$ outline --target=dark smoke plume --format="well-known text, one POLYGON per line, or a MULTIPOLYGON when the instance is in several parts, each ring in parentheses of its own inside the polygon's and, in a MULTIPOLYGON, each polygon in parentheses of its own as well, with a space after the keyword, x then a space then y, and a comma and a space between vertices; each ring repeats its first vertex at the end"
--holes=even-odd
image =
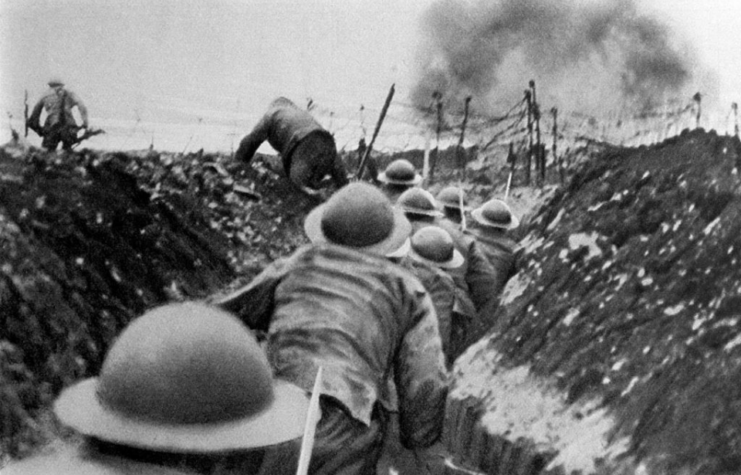
POLYGON ((418 53, 419 75, 410 99, 421 109, 430 108, 433 92, 440 92, 447 103, 462 103, 465 96, 473 96, 473 105, 480 110, 491 110, 520 100, 530 79, 534 79, 545 96, 538 96, 586 111, 627 106, 645 108, 661 103, 681 90, 691 78, 692 56, 672 43, 671 32, 658 20, 639 13, 633 0, 471 0, 439 0, 426 11, 422 21, 423 45, 418 53))

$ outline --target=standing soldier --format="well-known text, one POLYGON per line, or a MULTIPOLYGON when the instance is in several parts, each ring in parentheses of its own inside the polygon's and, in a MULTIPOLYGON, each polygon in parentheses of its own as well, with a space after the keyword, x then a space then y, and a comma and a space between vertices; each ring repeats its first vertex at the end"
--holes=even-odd
POLYGON ((217 301, 219 305, 240 315, 250 327, 268 332, 267 345, 268 357, 276 374, 311 392, 318 367, 324 368, 320 402, 322 416, 317 428, 315 448, 310 468, 311 474, 374 474, 387 433, 389 412, 395 409, 389 383, 392 377, 398 400, 401 443, 409 449, 428 447, 436 442, 441 434, 447 388, 447 378, 436 314, 430 297, 418 279, 386 257, 408 242, 411 227, 401 211, 394 208, 380 190, 366 183, 357 182, 344 187, 310 213, 305 222, 305 231, 311 242, 286 259, 274 262, 244 288, 217 301))
POLYGON ((443 213, 446 219, 458 225, 462 224, 463 217, 463 213, 465 213, 465 207, 461 210, 461 205, 464 201, 462 198, 463 191, 461 188, 454 186, 449 186, 444 188, 437 194, 436 199, 443 209, 443 213))
POLYGON ((82 474, 131 475, 140 474, 155 475, 236 473, 245 474, 274 474, 295 473, 299 458, 300 442, 309 406, 307 394, 294 385, 273 378, 266 356, 249 330, 231 314, 203 303, 187 302, 164 305, 153 309, 131 323, 116 340, 106 356, 99 377, 87 379, 64 390, 54 403, 54 412, 62 423, 82 434, 84 440, 81 446, 70 446, 51 454, 22 461, 3 469, 3 475, 82 474))
POLYGON ((487 257, 499 276, 497 280, 499 285, 496 290, 497 295, 501 293, 504 287, 515 271, 515 256, 516 242, 507 235, 507 231, 515 229, 519 226, 519 219, 512 212, 509 206, 503 200, 493 199, 488 201, 472 212, 473 225, 468 232, 475 238, 483 252, 487 257))
POLYGON ((438 205, 433 195, 422 188, 415 187, 407 190, 400 195, 396 203, 397 206, 402 209, 412 226, 412 233, 414 233, 423 227, 433 225, 436 219, 443 216, 443 213, 438 209, 438 205))
POLYGON ((395 203, 398 198, 402 193, 410 188, 417 186, 422 182, 423 178, 416 170, 413 164, 409 161, 405 159, 397 159, 388 164, 384 171, 379 174, 377 178, 382 184, 382 189, 391 202, 395 203))
POLYGON ((338 189, 349 182, 344 164, 337 152, 334 137, 315 120, 310 113, 298 107, 287 98, 279 97, 270 104, 269 109, 248 135, 243 138, 235 154, 235 159, 245 163, 249 163, 260 145, 267 140, 272 147, 280 153, 285 172, 295 186, 309 195, 316 195, 325 176, 330 175, 338 189))
POLYGON ((77 133, 79 129, 86 129, 88 125, 88 112, 86 106, 74 92, 65 89, 63 81, 57 78, 53 78, 48 83, 50 90, 36 103, 28 120, 28 127, 42 137, 42 147, 52 151, 57 149, 57 145, 61 142, 64 150, 70 150, 74 144, 78 142, 77 133), (77 107, 83 124, 78 126, 72 111, 74 107, 77 107), (41 125, 41 117, 42 111, 47 112, 43 127, 41 125))
POLYGON ((465 211, 465 204, 462 199, 462 190, 457 187, 451 186, 445 188, 438 193, 437 200, 443 207, 444 217, 435 221, 436 225, 446 230, 454 240, 456 247, 463 255, 466 263, 460 270, 461 276, 467 284, 469 289, 471 298, 478 312, 495 296, 495 290, 500 285, 497 280, 497 274, 474 239, 461 229, 461 225, 465 211))
POLYGON ((446 231, 436 226, 427 226, 416 232, 411 239, 411 248, 409 254, 409 259, 412 263, 411 268, 424 284, 430 281, 430 285, 426 287, 431 296, 436 308, 443 347, 448 367, 452 366, 453 360, 451 349, 451 337, 455 323, 453 316, 455 310, 456 292, 455 282, 449 272, 463 265, 464 259, 462 255, 455 247, 452 239, 446 231))

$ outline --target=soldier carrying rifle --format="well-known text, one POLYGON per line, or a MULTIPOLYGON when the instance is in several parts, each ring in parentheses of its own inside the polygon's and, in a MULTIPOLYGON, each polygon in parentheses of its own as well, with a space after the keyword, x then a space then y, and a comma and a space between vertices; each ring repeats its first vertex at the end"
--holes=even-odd
POLYGON ((57 145, 61 142, 64 150, 69 150, 76 144, 85 139, 102 131, 88 129, 88 114, 86 106, 74 92, 65 89, 63 80, 53 77, 48 83, 50 89, 35 105, 30 116, 27 120, 27 126, 43 138, 42 147, 52 151, 57 149, 57 145), (72 111, 74 107, 77 107, 83 124, 78 126, 72 111), (41 117, 42 111, 47 112, 43 127, 41 125, 41 117), (87 129, 82 137, 77 136, 79 129, 87 129))

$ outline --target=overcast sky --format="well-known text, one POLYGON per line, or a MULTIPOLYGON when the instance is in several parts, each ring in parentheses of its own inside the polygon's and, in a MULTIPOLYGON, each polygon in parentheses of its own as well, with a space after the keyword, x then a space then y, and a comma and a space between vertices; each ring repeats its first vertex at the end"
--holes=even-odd
MULTIPOLYGON (((203 0, 0 0, 0 107, 17 117, 22 114, 23 90, 28 89, 32 104, 45 90, 48 77, 59 76, 86 101, 92 118, 164 121, 178 122, 185 115, 207 118, 240 118, 244 121, 256 120, 270 100, 280 94, 301 102, 310 97, 319 104, 356 111, 361 103, 380 108, 391 84, 396 83, 396 101, 405 101, 413 82, 419 38, 419 17, 434 0, 203 0)), ((726 103, 741 99, 741 0, 640 0, 639 7, 654 12, 683 39, 693 44, 702 63, 718 76, 717 98, 726 103)), ((592 4, 600 0, 573 0, 592 4)))

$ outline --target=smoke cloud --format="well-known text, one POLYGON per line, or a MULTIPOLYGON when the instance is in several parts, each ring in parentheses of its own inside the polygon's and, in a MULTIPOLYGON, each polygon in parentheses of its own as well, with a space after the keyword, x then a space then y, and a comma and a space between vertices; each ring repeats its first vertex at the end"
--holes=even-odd
POLYGON ((634 0, 470 0, 439 0, 425 12, 422 22, 423 42, 418 54, 418 79, 410 97, 417 107, 425 109, 431 105, 433 92, 442 93, 444 102, 461 105, 466 96, 473 96, 472 106, 481 111, 499 110, 521 99, 530 79, 535 80, 538 88, 538 99, 587 112, 617 107, 650 108, 677 95, 692 78, 693 56, 686 46, 676 44, 669 28, 658 20, 638 12, 634 0))

